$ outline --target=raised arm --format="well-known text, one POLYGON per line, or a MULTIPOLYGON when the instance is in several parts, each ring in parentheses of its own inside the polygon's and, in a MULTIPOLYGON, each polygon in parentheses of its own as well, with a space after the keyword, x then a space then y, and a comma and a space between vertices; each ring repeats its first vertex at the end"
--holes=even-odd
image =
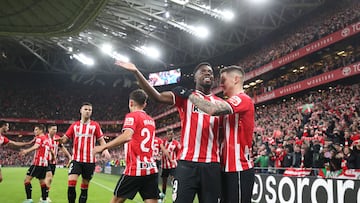
POLYGON ((138 69, 135 65, 129 62, 116 61, 115 64, 123 68, 132 72, 135 76, 138 82, 140 87, 152 98, 156 101, 158 102, 167 104, 172 105, 174 104, 174 96, 172 92, 171 91, 167 91, 159 93, 155 88, 151 86, 143 75, 138 69))
POLYGON ((22 147, 27 145, 32 144, 33 140, 28 142, 17 142, 10 140, 9 139, 9 144, 8 142, 7 146, 16 147, 22 147))

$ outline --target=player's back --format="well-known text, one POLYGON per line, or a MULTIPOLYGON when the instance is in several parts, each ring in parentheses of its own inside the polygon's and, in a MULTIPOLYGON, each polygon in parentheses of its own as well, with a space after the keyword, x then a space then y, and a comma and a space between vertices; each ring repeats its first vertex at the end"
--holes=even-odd
POLYGON ((127 162, 125 171, 123 172, 127 175, 136 176, 142 176, 157 173, 157 169, 155 161, 153 158, 153 152, 152 145, 154 140, 155 134, 155 123, 153 118, 152 118, 143 111, 135 111, 126 115, 123 130, 130 129, 134 131, 132 138, 125 146, 126 158, 127 162))

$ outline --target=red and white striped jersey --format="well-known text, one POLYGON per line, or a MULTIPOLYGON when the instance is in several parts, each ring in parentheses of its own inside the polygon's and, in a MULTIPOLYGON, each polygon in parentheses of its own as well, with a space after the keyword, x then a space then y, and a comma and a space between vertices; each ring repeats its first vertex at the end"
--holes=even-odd
MULTIPOLYGON (((195 106, 192 103, 189 99, 184 99, 175 95, 175 105, 177 106, 179 114, 181 121, 181 136, 180 143, 182 147, 179 153, 179 160, 185 160, 195 162, 209 163, 212 162, 220 162, 219 147, 219 132, 220 116, 211 116, 203 112, 195 106)), ((208 95, 205 95, 201 92, 196 90, 193 93, 208 101, 214 102, 218 100, 224 101, 222 99, 212 94, 208 95)))
POLYGON ((72 160, 74 160, 78 162, 91 163, 95 163, 95 156, 93 156, 92 151, 95 145, 96 140, 97 140, 103 137, 103 133, 100 127, 99 123, 91 120, 85 123, 81 121, 77 121, 75 122, 70 126, 65 134, 69 139, 73 139, 73 151, 72 160))
POLYGON ((9 139, 7 137, 3 136, 0 134, 0 146, 3 145, 7 145, 5 144, 9 143, 9 139))
POLYGON ((181 150, 181 146, 179 142, 178 141, 173 139, 173 140, 170 141, 166 140, 164 142, 164 146, 168 152, 171 158, 171 160, 165 155, 166 154, 163 154, 162 159, 162 168, 165 169, 171 169, 176 168, 177 164, 170 161, 173 160, 177 161, 177 155, 180 150, 181 150))
POLYGON ((155 160, 161 160, 161 149, 160 145, 163 144, 163 140, 161 138, 157 137, 154 138, 153 149, 153 156, 155 160))
MULTIPOLYGON (((57 157, 58 152, 59 148, 59 143, 58 141, 54 141, 54 139, 59 139, 60 137, 60 136, 55 134, 53 138, 48 134, 47 134, 50 144, 50 149, 52 149, 55 155, 55 157, 57 157)), ((52 157, 51 153, 49 153, 48 160, 49 160, 49 164, 56 164, 56 158, 53 161, 51 161, 52 157)))
POLYGON ((224 139, 221 146, 222 150, 221 161, 222 166, 225 172, 243 171, 254 167, 253 160, 249 157, 251 157, 251 151, 253 135, 254 127, 254 104, 252 100, 249 96, 244 93, 240 93, 227 99, 227 102, 231 107, 234 113, 224 116, 223 126, 224 134, 224 139))
POLYGON ((129 129, 133 131, 133 135, 130 141, 124 145, 126 160, 126 166, 124 172, 125 175, 132 176, 144 176, 157 173, 158 171, 155 161, 153 157, 153 147, 155 135, 155 123, 153 119, 144 111, 133 111, 135 112, 128 113, 125 118, 123 127, 123 131, 129 129))
POLYGON ((33 165, 37 166, 41 166, 45 167, 48 166, 48 158, 50 151, 50 140, 49 142, 48 136, 43 134, 44 135, 38 136, 36 137, 35 144, 39 145, 39 147, 34 154, 33 165))

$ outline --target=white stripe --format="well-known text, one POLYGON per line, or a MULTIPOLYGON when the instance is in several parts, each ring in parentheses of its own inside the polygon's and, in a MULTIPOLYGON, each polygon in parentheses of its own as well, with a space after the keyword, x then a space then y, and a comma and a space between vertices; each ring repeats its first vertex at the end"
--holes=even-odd
POLYGON ((241 144, 243 144, 238 142, 239 136, 238 131, 239 125, 239 115, 240 114, 236 113, 234 119, 235 119, 234 128, 234 133, 235 149, 234 147, 235 153, 235 167, 236 171, 242 171, 243 169, 242 164, 240 159, 242 158, 240 156, 241 144))
POLYGON ((205 162, 208 163, 212 162, 211 161, 212 156, 212 152, 214 137, 213 129, 214 127, 215 117, 213 116, 211 116, 209 122, 210 122, 209 125, 208 133, 209 133, 207 149, 206 158, 205 162))
POLYGON ((85 134, 81 136, 85 137, 84 138, 83 156, 83 162, 89 162, 90 160, 89 161, 87 157, 88 153, 87 149, 88 145, 88 140, 91 139, 88 135, 89 135, 90 125, 91 124, 85 124, 86 126, 85 130, 85 134))
MULTIPOLYGON (((98 183, 97 182, 92 180, 91 182, 94 183, 99 186, 113 193, 114 191, 110 188, 102 184, 98 183)), ((132 201, 136 202, 137 203, 141 203, 141 201, 138 201, 134 199, 132 201)), ((119 188, 117 187, 115 190, 116 190, 119 188)), ((123 180, 123 175, 122 178, 123 180)), ((119 185, 120 187, 120 184, 119 185)))
POLYGON ((196 132, 195 146, 194 153, 192 161, 197 162, 199 157, 201 146, 202 129, 201 125, 202 126, 204 118, 204 114, 200 113, 198 113, 198 120, 196 132), (200 123, 200 126, 199 125, 200 123))
POLYGON ((186 158, 187 150, 188 152, 189 143, 189 139, 191 123, 192 106, 192 102, 191 104, 190 100, 187 100, 187 108, 185 109, 186 111, 185 126, 182 126, 186 128, 185 129, 183 141, 183 148, 182 153, 180 159, 183 160, 186 158))
MULTIPOLYGON (((93 132, 91 136, 90 145, 90 152, 89 150, 90 156, 90 160, 88 161, 92 162, 95 162, 95 159, 92 153, 92 151, 95 145, 95 136, 94 136, 96 129, 96 125, 93 125, 92 128, 92 132, 93 132)), ((101 132, 101 127, 100 130, 101 132)))
POLYGON ((82 134, 83 123, 82 125, 81 121, 79 127, 78 125, 79 129, 78 134, 79 136, 77 136, 78 140, 78 146, 77 153, 77 157, 76 161, 80 162, 80 155, 81 143, 82 139, 81 141, 81 137, 80 135, 82 134))
POLYGON ((92 180, 91 183, 94 183, 99 186, 111 192, 113 192, 113 189, 110 188, 104 185, 92 180))
POLYGON ((228 116, 227 114, 226 118, 224 118, 226 122, 225 123, 225 138, 226 146, 225 144, 226 150, 226 154, 225 161, 226 159, 225 166, 225 172, 229 171, 229 158, 230 142, 230 138, 229 140, 230 132, 230 126, 228 116))
POLYGON ((141 160, 139 156, 136 156, 136 160, 138 161, 136 171, 136 176, 140 176, 141 174, 141 169, 140 171, 141 167, 141 160))

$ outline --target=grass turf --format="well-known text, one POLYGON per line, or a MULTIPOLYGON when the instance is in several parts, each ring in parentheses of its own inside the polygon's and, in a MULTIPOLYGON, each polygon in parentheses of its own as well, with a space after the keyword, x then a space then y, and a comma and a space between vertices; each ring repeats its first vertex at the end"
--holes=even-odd
MULTIPOLYGON (((3 180, 0 184, 0 203, 20 203, 24 201, 26 197, 23 181, 25 177, 28 168, 14 168, 4 167, 0 170, 2 170, 3 180)), ((95 174, 90 184, 88 194, 88 198, 87 202, 91 203, 95 202, 100 203, 106 203, 110 201, 113 195, 113 191, 118 180, 119 176, 114 175, 100 174, 95 174)), ((67 203, 67 169, 62 169, 58 168, 54 177, 50 190, 49 196, 53 203, 67 203)), ((32 198, 35 203, 39 202, 41 194, 40 187, 39 183, 37 179, 32 179, 32 198)), ((167 194, 165 199, 165 203, 171 203, 171 187, 167 187, 167 194)), ((132 203, 136 203, 143 202, 141 197, 137 194, 134 200, 127 200, 126 202, 132 203)), ((81 177, 80 177, 77 184, 77 200, 80 194, 80 189, 81 177)), ((197 203, 197 200, 193 201, 197 203)))

